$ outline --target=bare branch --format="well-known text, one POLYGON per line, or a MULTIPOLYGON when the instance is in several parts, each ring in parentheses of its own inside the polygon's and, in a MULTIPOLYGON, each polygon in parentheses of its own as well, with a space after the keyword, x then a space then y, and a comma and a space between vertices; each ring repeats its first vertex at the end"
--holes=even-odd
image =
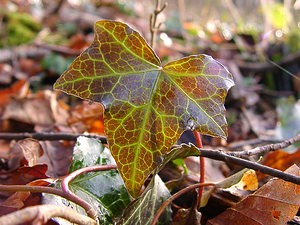
POLYGON ((271 144, 257 147, 250 150, 248 150, 237 152, 226 152, 227 155, 229 155, 237 157, 249 156, 253 155, 257 155, 272 151, 274 151, 280 149, 285 148, 299 141, 300 141, 300 134, 299 134, 291 138, 279 143, 271 144))
POLYGON ((90 134, 82 134, 62 133, 0 133, 0 139, 7 140, 19 140, 27 138, 31 138, 42 141, 49 140, 47 141, 62 140, 76 140, 79 136, 83 136, 89 138, 94 138, 100 140, 103 144, 107 144, 107 140, 105 136, 96 135, 90 134))
POLYGON ((82 215, 71 209, 67 207, 60 206, 54 205, 40 205, 36 206, 33 206, 22 209, 4 216, 0 217, 0 225, 16 225, 25 223, 36 224, 43 224, 53 217, 60 217, 66 219, 71 222, 77 224, 96 225, 97 223, 96 221, 86 216, 82 215))
POLYGON ((235 164, 238 165, 255 170, 259 171, 261 172, 284 180, 290 182, 300 185, 300 177, 290 174, 285 173, 277 169, 262 165, 256 162, 254 162, 236 157, 229 155, 225 152, 220 150, 209 150, 199 149, 201 155, 204 157, 235 164))

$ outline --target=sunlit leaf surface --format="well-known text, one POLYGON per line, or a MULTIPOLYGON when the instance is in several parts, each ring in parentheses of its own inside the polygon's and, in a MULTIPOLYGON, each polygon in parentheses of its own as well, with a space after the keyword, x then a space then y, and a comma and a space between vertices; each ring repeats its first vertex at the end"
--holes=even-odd
POLYGON ((55 83, 54 88, 79 97, 102 103, 105 108, 105 130, 111 152, 116 161, 121 175, 131 195, 136 198, 142 185, 151 172, 161 163, 163 155, 167 153, 185 129, 196 129, 204 134, 226 138, 227 134, 223 103, 228 90, 233 84, 231 74, 219 63, 209 56, 205 55, 196 55, 180 59, 162 66, 157 56, 140 34, 124 23, 104 20, 96 22, 94 43, 78 57, 55 83))

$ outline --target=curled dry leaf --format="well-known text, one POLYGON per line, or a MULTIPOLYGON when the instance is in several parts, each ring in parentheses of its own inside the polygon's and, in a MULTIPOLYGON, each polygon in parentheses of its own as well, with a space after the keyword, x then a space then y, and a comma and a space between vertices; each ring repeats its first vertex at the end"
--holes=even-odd
POLYGON ((178 210, 175 216, 171 225, 199 225, 201 221, 201 213, 194 207, 192 208, 186 209, 182 208, 178 210))
MULTIPOLYGON (((297 151, 293 153, 289 153, 281 150, 273 152, 268 153, 264 158, 262 163, 267 166, 280 170, 284 171, 285 170, 294 164, 300 165, 300 147, 297 151)), ((259 180, 265 179, 266 175, 260 172, 257 172, 257 176, 259 180)))
MULTIPOLYGON (((285 224, 295 216, 299 209, 300 201, 300 185, 295 184, 278 179, 272 179, 252 195, 249 196, 233 207, 228 209, 218 216, 208 222, 208 225, 240 225, 242 220, 244 225, 258 225, 265 224, 280 225, 285 224)), ((300 169, 297 165, 293 165, 285 172, 300 176, 300 169)))
POLYGON ((67 174, 71 163, 72 155, 72 151, 73 145, 71 142, 51 141, 45 141, 41 143, 41 144, 44 150, 44 155, 40 158, 39 163, 47 164, 48 168, 46 175, 48 175, 47 176, 56 178, 60 176, 63 176, 67 174))
POLYGON ((244 174, 240 181, 236 184, 227 189, 226 190, 234 193, 236 189, 240 190, 253 191, 257 190, 258 186, 258 182, 256 174, 254 170, 247 170, 244 174))
POLYGON ((37 164, 39 159, 43 154, 44 151, 43 151, 42 147, 38 141, 34 139, 28 138, 27 139, 21 140, 17 142, 14 146, 14 148, 20 148, 20 149, 23 153, 25 159, 26 159, 28 166, 33 166, 37 164))
POLYGON ((11 87, 3 89, 0 90, 0 94, 1 98, 0 99, 0 115, 2 115, 2 111, 3 112, 6 105, 11 101, 12 97, 21 97, 25 95, 28 91, 29 85, 30 84, 23 80, 19 80, 18 82, 14 83, 11 87))
POLYGON ((29 95, 23 98, 14 98, 10 100, 3 113, 2 119, 11 119, 22 122, 35 125, 46 125, 61 124, 65 124, 68 116, 68 113, 64 105, 56 100, 56 96, 53 92, 46 90, 47 91, 42 91, 35 94, 29 95))

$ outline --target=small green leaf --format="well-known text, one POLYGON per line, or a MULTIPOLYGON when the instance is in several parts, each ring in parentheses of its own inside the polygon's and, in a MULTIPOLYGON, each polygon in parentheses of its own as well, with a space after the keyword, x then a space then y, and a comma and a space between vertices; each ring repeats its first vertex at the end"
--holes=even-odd
POLYGON ((227 134, 227 125, 224 114, 225 109, 223 104, 228 90, 234 84, 231 75, 226 68, 211 57, 206 55, 196 55, 180 59, 162 66, 157 56, 140 34, 124 23, 104 20, 96 23, 94 41, 89 48, 80 55, 54 84, 54 88, 85 99, 101 102, 105 108, 104 120, 105 124, 105 132, 107 136, 110 149, 126 186, 132 196, 137 197, 146 178, 160 165, 162 158, 170 149, 180 136, 185 129, 196 129, 204 134, 226 138, 227 134))
MULTIPOLYGON (((141 196, 129 205, 125 210, 121 219, 117 223, 117 225, 145 225, 150 224, 156 212, 163 202, 171 196, 170 193, 164 183, 157 174, 156 174, 141 196)), ((169 206, 161 216, 158 224, 166 224, 170 223, 171 217, 171 210, 169 206)))

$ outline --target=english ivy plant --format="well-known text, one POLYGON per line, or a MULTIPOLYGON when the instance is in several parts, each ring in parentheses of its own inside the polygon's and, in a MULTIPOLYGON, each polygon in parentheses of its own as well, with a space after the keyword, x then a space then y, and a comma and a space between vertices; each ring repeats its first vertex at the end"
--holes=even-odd
POLYGON ((154 51, 139 33, 125 23, 115 21, 103 20, 95 23, 95 35, 93 43, 76 59, 54 84, 54 88, 79 97, 101 103, 105 109, 104 117, 106 134, 110 150, 117 164, 118 169, 127 189, 133 197, 137 197, 145 180, 163 161, 165 156, 185 129, 195 129, 203 134, 227 138, 227 125, 225 117, 224 101, 228 91, 234 84, 232 77, 225 67, 208 55, 193 55, 162 65, 154 51))

